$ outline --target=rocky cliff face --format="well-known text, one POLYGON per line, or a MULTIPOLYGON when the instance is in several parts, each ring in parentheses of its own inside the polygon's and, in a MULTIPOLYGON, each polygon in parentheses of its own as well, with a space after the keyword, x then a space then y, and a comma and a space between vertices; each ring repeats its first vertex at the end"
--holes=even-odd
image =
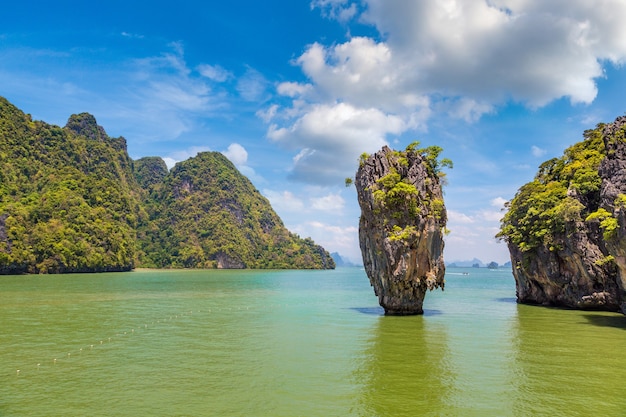
POLYGON ((386 314, 396 315, 423 314, 422 306, 426 291, 444 287, 443 234, 447 218, 436 164, 431 166, 421 152, 409 149, 404 152, 396 152, 385 146, 382 150, 362 160, 355 179, 359 202, 362 212, 359 228, 359 240, 365 269, 376 294, 386 314))
POLYGON ((510 251, 519 302, 585 309, 597 309, 626 312, 626 217, 624 210, 626 203, 626 144, 624 140, 626 128, 626 117, 621 117, 614 122, 585 132, 585 140, 566 150, 564 157, 543 163, 534 181, 522 187, 510 204, 499 236, 506 240, 510 251))

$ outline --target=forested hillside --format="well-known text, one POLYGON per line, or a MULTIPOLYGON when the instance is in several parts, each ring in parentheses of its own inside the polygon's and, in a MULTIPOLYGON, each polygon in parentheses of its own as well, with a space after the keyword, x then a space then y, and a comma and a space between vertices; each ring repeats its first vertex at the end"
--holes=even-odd
POLYGON ((152 158, 137 161, 138 180, 147 186, 148 193, 145 203, 151 218, 146 227, 140 227, 141 263, 153 267, 173 266, 177 267, 232 268, 333 268, 335 263, 326 251, 309 239, 301 239, 287 230, 266 199, 259 193, 248 179, 240 173, 226 157, 216 152, 205 152, 177 164, 168 175, 162 176, 163 170, 158 161, 152 158))
POLYGON ((268 203, 244 176, 221 154, 205 153, 178 164, 170 173, 161 158, 154 157, 133 161, 128 157, 125 138, 110 138, 90 114, 72 115, 64 128, 33 120, 0 96, 0 274, 123 271, 134 267, 303 268, 333 268, 334 264, 328 253, 309 239, 301 239, 287 231, 268 203))

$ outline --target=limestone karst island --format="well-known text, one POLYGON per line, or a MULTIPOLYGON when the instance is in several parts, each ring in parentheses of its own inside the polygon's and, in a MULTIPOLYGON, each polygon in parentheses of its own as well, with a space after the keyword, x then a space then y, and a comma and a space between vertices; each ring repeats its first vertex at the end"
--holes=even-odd
POLYGON ((404 151, 395 151, 386 146, 376 154, 362 156, 355 180, 359 203, 362 212, 359 225, 359 241, 366 272, 382 307, 388 315, 410 315, 423 313, 423 301, 427 290, 444 287, 445 264, 443 258, 444 243, 443 238, 447 217, 440 180, 440 166, 452 166, 450 161, 437 159, 442 149, 436 146, 418 150, 415 142, 404 151))
POLYGON ((71 116, 64 128, 33 120, 5 99, 0 97, 0 256, 0 274, 126 271, 138 267, 165 268, 267 268, 326 269, 335 267, 334 261, 326 250, 308 238, 303 239, 287 230, 268 202, 225 156, 215 152, 205 152, 177 164, 170 172, 161 158, 155 157, 132 160, 127 153, 125 138, 110 138, 92 115, 84 113, 71 116))
POLYGON ((543 162, 533 181, 521 187, 509 205, 498 236, 507 242, 512 261, 518 301, 524 303, 539 304, 584 309, 596 309, 626 312, 626 117, 622 116, 608 124, 599 124, 595 129, 584 131, 584 140, 566 149, 563 156, 543 162))

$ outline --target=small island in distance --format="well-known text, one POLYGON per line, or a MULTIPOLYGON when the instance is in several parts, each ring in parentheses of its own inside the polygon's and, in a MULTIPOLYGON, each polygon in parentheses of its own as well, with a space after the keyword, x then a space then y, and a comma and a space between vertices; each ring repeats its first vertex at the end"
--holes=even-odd
POLYGON ((494 261, 492 261, 485 263, 481 260, 477 258, 474 258, 470 260, 457 260, 446 263, 446 268, 486 268, 491 269, 506 268, 511 269, 512 265, 510 261, 500 264, 494 261))

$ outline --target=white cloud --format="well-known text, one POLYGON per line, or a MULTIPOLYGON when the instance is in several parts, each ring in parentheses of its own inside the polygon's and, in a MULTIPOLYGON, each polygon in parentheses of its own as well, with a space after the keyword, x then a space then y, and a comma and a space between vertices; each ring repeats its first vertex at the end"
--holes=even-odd
POLYGON ((595 98, 597 91, 595 79, 604 75, 600 63, 603 59, 622 64, 626 57, 626 26, 622 23, 626 15, 626 3, 620 0, 607 0, 599 3, 582 0, 563 1, 519 0, 460 0, 406 2, 402 0, 364 0, 369 8, 362 18, 376 26, 379 32, 386 34, 386 43, 395 56, 400 57, 398 64, 410 65, 414 75, 410 83, 413 89, 495 102, 512 98, 534 106, 542 106, 555 99, 568 96, 571 101, 589 103, 595 98))
POLYGON ((317 198, 310 198, 312 209, 316 210, 336 212, 340 211, 344 208, 345 204, 345 200, 338 194, 330 194, 325 196, 317 198))
POLYGON ((321 184, 342 184, 345 177, 354 175, 358 157, 362 152, 374 152, 387 143, 385 139, 387 134, 399 134, 407 129, 407 122, 400 117, 386 114, 375 108, 357 108, 345 103, 313 105, 290 125, 283 127, 274 124, 269 127, 268 137, 285 148, 298 151, 291 173, 291 178, 306 182, 321 184))
POLYGON ((162 158, 165 162, 169 169, 170 169, 177 163, 188 159, 196 156, 200 152, 210 151, 210 147, 200 146, 195 146, 182 150, 172 152, 167 156, 162 158))
POLYGON ((132 39, 143 39, 144 37, 144 35, 123 31, 122 33, 121 31, 121 36, 132 39))
POLYGON ((319 96, 352 103, 364 107, 376 107, 387 112, 420 112, 429 107, 429 99, 420 91, 414 88, 407 88, 407 81, 415 70, 402 61, 401 57, 396 57, 388 44, 364 37, 354 37, 350 41, 327 48, 317 43, 310 46, 296 61, 313 84, 319 96))
MULTIPOLYGON (((426 123, 434 111, 471 123, 510 101, 520 102, 534 109, 561 98, 568 98, 573 103, 590 103, 597 95, 596 79, 604 76, 602 65, 609 61, 619 66, 626 61, 626 4, 623 0, 590 1, 586 0, 427 0, 417 1, 395 0, 313 0, 310 7, 320 10, 323 16, 341 21, 353 20, 372 25, 378 30, 379 38, 359 36, 333 45, 311 44, 294 62, 309 80, 305 82, 283 82, 276 87, 281 98, 292 98, 291 106, 271 107, 271 112, 259 114, 269 123, 268 136, 287 148, 302 152, 292 171, 292 178, 307 182, 328 183, 339 181, 351 168, 337 169, 341 162, 349 161, 362 152, 375 150, 392 136, 419 129, 425 130, 426 123)), ((532 150, 535 156, 543 156, 545 150, 535 146, 532 150)))
POLYGON ((330 252, 337 252, 355 262, 362 262, 361 257, 358 240, 358 228, 353 226, 339 226, 317 221, 313 221, 289 226, 290 230, 304 237, 311 237, 316 243, 321 245, 330 252))
POLYGON ((474 223, 474 219, 471 217, 463 213, 451 210, 447 210, 447 213, 449 222, 453 223, 464 224, 469 224, 474 223))
POLYGON ((496 197, 490 201, 490 205, 493 207, 499 208, 500 209, 504 209, 505 204, 509 201, 501 197, 496 197))
POLYGON ((279 105, 274 104, 265 109, 261 109, 256 112, 256 116, 260 118, 267 123, 269 123, 276 115, 279 109, 279 105))
MULTIPOLYGON (((485 220, 489 222, 499 222, 502 218, 505 212, 499 211, 488 210, 484 210, 480 212, 480 217, 485 220)), ((497 229, 492 235, 493 237, 497 233, 497 229)))
POLYGON ((304 208, 304 202, 292 193, 288 191, 277 191, 266 189, 264 189, 262 193, 270 202, 273 208, 278 212, 282 211, 289 212, 301 212, 304 208))
POLYGON ((247 101, 253 102, 266 100, 268 97, 267 89, 269 85, 268 81, 263 76, 261 73, 249 67, 245 74, 241 77, 238 80, 236 88, 240 96, 247 101))
POLYGON ((167 168, 169 169, 173 168, 178 161, 173 158, 169 157, 165 157, 163 158, 162 158, 166 164, 167 168))
POLYGON ((304 95, 312 90, 313 88, 311 84, 306 84, 294 82, 282 82, 277 87, 277 92, 281 95, 291 97, 295 97, 304 95))
POLYGON ((547 152, 546 150, 534 145, 532 146, 531 147, 531 151, 533 156, 539 158, 545 155, 547 152))
POLYGON ((212 90, 205 79, 192 72, 187 66, 182 45, 175 43, 170 45, 170 50, 159 55, 134 60, 117 75, 124 82, 108 81, 113 87, 119 84, 124 86, 122 91, 113 91, 108 104, 99 103, 103 110, 97 113, 115 119, 121 131, 140 142, 168 141, 173 140, 188 132, 193 131, 198 125, 199 118, 212 115, 216 110, 223 107, 225 102, 223 95, 212 90))
POLYGON ((203 76, 217 82, 223 82, 233 77, 233 74, 222 67, 218 65, 201 64, 197 68, 198 72, 203 76))
POLYGON ((237 143, 233 143, 229 145, 228 149, 221 153, 228 158, 231 162, 237 166, 242 166, 246 164, 248 157, 248 153, 244 147, 237 143))
POLYGON ((248 159, 248 152, 244 147, 237 143, 233 143, 228 146, 227 150, 220 152, 225 156, 235 165, 240 172, 250 180, 255 183, 264 183, 265 179, 257 174, 255 170, 251 167, 247 165, 248 159))
POLYGON ((311 8, 318 8, 322 10, 322 15, 328 18, 337 20, 341 22, 346 22, 354 17, 357 13, 357 7, 355 3, 352 3, 346 0, 313 0, 311 3, 311 8))

